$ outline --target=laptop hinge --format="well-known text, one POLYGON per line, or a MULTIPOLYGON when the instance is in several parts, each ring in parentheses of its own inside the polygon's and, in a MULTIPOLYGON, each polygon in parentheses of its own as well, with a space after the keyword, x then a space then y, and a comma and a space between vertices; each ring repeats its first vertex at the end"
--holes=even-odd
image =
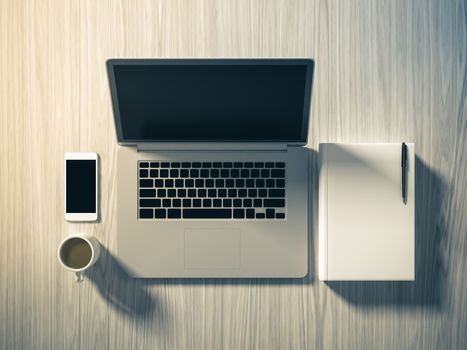
POLYGON ((137 150, 146 152, 149 151, 218 151, 274 151, 274 152, 287 150, 287 143, 248 143, 244 142, 232 143, 220 143, 212 142, 208 143, 196 142, 179 142, 175 143, 141 143, 137 144, 137 150))

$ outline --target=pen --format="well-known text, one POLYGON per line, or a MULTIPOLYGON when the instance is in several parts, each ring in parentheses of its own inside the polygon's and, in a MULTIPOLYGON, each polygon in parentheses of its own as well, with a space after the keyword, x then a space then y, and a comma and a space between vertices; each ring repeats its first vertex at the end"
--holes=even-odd
POLYGON ((407 199, 406 179, 407 167, 407 146, 403 141, 402 146, 401 162, 402 176, 402 198, 404 203, 406 203, 407 199))

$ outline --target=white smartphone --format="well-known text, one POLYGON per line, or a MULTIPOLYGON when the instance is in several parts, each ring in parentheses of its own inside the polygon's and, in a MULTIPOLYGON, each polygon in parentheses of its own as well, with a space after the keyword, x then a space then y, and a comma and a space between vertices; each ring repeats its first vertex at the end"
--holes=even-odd
POLYGON ((70 221, 96 221, 98 217, 98 157, 97 153, 65 153, 65 220, 70 221))

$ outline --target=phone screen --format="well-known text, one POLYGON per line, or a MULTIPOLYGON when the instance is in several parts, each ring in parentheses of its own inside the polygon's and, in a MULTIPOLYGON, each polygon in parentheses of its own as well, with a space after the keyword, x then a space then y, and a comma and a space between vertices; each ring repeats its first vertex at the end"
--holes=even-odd
POLYGON ((96 213, 96 160, 85 159, 81 160, 73 159, 74 160, 66 160, 66 213, 96 213))

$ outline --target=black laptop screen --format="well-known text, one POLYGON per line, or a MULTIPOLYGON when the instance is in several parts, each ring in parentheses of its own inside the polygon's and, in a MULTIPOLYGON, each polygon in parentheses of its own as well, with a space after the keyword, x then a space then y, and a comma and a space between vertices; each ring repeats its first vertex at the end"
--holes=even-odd
POLYGON ((306 137, 309 108, 310 78, 309 68, 306 64, 252 65, 225 64, 221 65, 198 64, 194 65, 114 64, 108 69, 113 69, 114 90, 112 95, 116 116, 118 137, 120 141, 223 141, 261 141, 268 142, 287 141, 295 142, 304 141, 306 137))

